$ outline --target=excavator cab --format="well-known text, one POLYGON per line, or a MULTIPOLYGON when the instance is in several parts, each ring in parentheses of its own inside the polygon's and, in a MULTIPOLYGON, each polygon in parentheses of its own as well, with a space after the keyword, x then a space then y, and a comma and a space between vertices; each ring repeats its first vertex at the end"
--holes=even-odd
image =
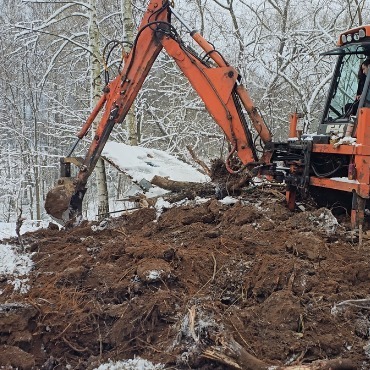
POLYGON ((336 135, 341 136, 345 135, 348 126, 356 122, 357 113, 362 107, 370 106, 370 101, 367 100, 367 93, 369 85, 370 73, 362 83, 364 83, 363 92, 360 99, 356 99, 359 82, 359 71, 363 62, 370 57, 370 27, 366 26, 348 31, 341 35, 338 48, 328 51, 322 55, 338 56, 338 57, 326 103, 318 130, 318 135, 336 135))
POLYGON ((312 135, 309 143, 302 141, 287 146, 291 151, 292 145, 303 158, 293 173, 287 179, 289 190, 287 194, 288 204, 293 203, 296 191, 301 189, 310 193, 320 205, 332 205, 337 204, 339 208, 350 210, 353 230, 358 226, 362 231, 366 203, 369 203, 370 193, 370 77, 370 73, 367 73, 360 99, 356 99, 359 80, 359 70, 363 62, 370 57, 370 25, 354 28, 342 33, 339 38, 338 47, 324 54, 338 57, 328 95, 324 108, 322 118, 317 131, 317 135, 312 135))

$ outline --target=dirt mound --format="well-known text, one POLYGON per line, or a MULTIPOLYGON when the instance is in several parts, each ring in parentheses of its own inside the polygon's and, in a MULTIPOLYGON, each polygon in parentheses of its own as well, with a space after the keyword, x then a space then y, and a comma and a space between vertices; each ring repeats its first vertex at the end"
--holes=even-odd
POLYGON ((35 266, 30 276, 30 291, 24 295, 18 295, 1 279, 0 288, 4 292, 0 297, 0 365, 22 368, 63 369, 68 365, 75 369, 92 369, 109 359, 121 360, 139 356, 174 369, 225 369, 227 365, 221 365, 204 357, 204 351, 220 348, 220 343, 232 338, 251 354, 271 365, 307 363, 320 359, 347 358, 357 370, 370 368, 369 315, 370 302, 366 299, 369 293, 370 268, 369 264, 370 244, 366 237, 362 249, 350 241, 348 230, 344 222, 339 225, 327 209, 294 213, 289 212, 276 192, 259 191, 234 204, 223 204, 216 200, 166 209, 159 217, 154 209, 145 209, 97 224, 87 223, 72 229, 59 231, 52 228, 24 235, 23 241, 33 253, 35 266))

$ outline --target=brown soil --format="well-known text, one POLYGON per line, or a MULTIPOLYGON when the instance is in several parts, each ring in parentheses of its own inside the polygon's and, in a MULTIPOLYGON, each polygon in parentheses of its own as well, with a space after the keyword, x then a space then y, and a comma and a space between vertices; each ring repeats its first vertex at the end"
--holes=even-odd
POLYGON ((219 338, 232 337, 250 353, 272 365, 295 363, 310 363, 316 359, 348 358, 359 369, 370 369, 370 357, 366 355, 370 327, 369 302, 358 300, 367 298, 370 288, 370 242, 365 231, 365 241, 362 249, 352 242, 345 220, 334 230, 326 231, 324 209, 293 213, 287 210, 279 192, 272 190, 268 192, 259 191, 248 195, 244 203, 223 205, 215 199, 200 205, 188 205, 165 210, 157 221, 154 209, 143 209, 100 224, 87 223, 71 229, 58 231, 53 227, 24 235, 22 240, 33 254, 35 266, 29 277, 31 288, 25 295, 16 294, 4 278, 0 279, 0 289, 6 291, 0 297, 0 365, 22 369, 65 369, 68 363, 71 369, 91 369, 108 360, 121 360, 139 356, 174 369, 223 369, 227 367, 201 357, 202 351, 218 343, 219 338), (194 326, 191 319, 191 312, 195 313, 194 326))

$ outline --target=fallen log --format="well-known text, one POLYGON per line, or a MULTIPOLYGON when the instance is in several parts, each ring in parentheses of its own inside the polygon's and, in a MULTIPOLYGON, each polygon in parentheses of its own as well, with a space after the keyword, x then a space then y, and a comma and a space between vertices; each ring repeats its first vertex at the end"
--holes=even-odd
POLYGON ((172 180, 166 177, 163 177, 156 175, 152 178, 151 183, 154 185, 166 190, 169 190, 175 192, 180 192, 186 190, 191 189, 196 192, 197 191, 205 190, 214 192, 214 185, 210 183, 202 183, 192 182, 178 181, 172 180))
MULTIPOLYGON (((204 194, 202 193, 211 194, 215 194, 216 190, 220 185, 208 182, 204 183, 189 182, 179 181, 172 180, 168 178, 155 175, 151 181, 152 184, 157 186, 163 189, 169 190, 173 192, 179 192, 191 190, 194 193, 204 194)), ((247 185, 250 179, 246 177, 236 177, 223 184, 227 193, 231 195, 236 192, 238 192, 246 185, 247 185)))
POLYGON ((237 342, 232 337, 227 339, 221 337, 220 342, 221 346, 213 346, 203 351, 202 357, 221 363, 229 367, 229 368, 247 370, 267 370, 271 369, 278 370, 355 370, 356 366, 348 359, 318 360, 310 364, 285 366, 278 366, 266 363, 266 362, 259 359, 248 352, 237 342))

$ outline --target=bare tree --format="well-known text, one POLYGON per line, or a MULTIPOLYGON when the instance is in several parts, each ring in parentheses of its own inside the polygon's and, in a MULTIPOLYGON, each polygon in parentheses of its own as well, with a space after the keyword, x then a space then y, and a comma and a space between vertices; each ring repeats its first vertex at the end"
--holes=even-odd
MULTIPOLYGON (((18 35, 25 41, 36 32, 36 38, 33 42, 37 42, 39 38, 44 36, 52 39, 54 44, 59 46, 50 57, 49 66, 44 75, 41 81, 43 85, 48 83, 50 76, 58 66, 59 61, 63 59, 71 50, 75 50, 78 62, 85 56, 85 64, 89 70, 90 78, 90 84, 84 83, 90 89, 90 102, 88 105, 90 111, 99 98, 102 90, 101 78, 100 76, 101 72, 102 60, 100 52, 100 38, 97 17, 96 0, 89 0, 85 2, 50 2, 55 5, 50 10, 51 14, 42 22, 36 26, 23 25, 17 24, 17 28, 24 30, 18 35), (66 20, 71 21, 73 19, 75 28, 85 28, 84 32, 65 32, 66 20)), ((106 214, 109 210, 108 194, 106 180, 104 162, 99 159, 96 169, 95 175, 98 193, 98 214, 106 214)), ((39 4, 39 1, 27 1, 27 3, 39 4)), ((71 23, 67 23, 71 29, 71 23)), ((76 63, 76 61, 71 60, 71 62, 76 63)), ((79 91, 76 95, 80 95, 79 91)))

